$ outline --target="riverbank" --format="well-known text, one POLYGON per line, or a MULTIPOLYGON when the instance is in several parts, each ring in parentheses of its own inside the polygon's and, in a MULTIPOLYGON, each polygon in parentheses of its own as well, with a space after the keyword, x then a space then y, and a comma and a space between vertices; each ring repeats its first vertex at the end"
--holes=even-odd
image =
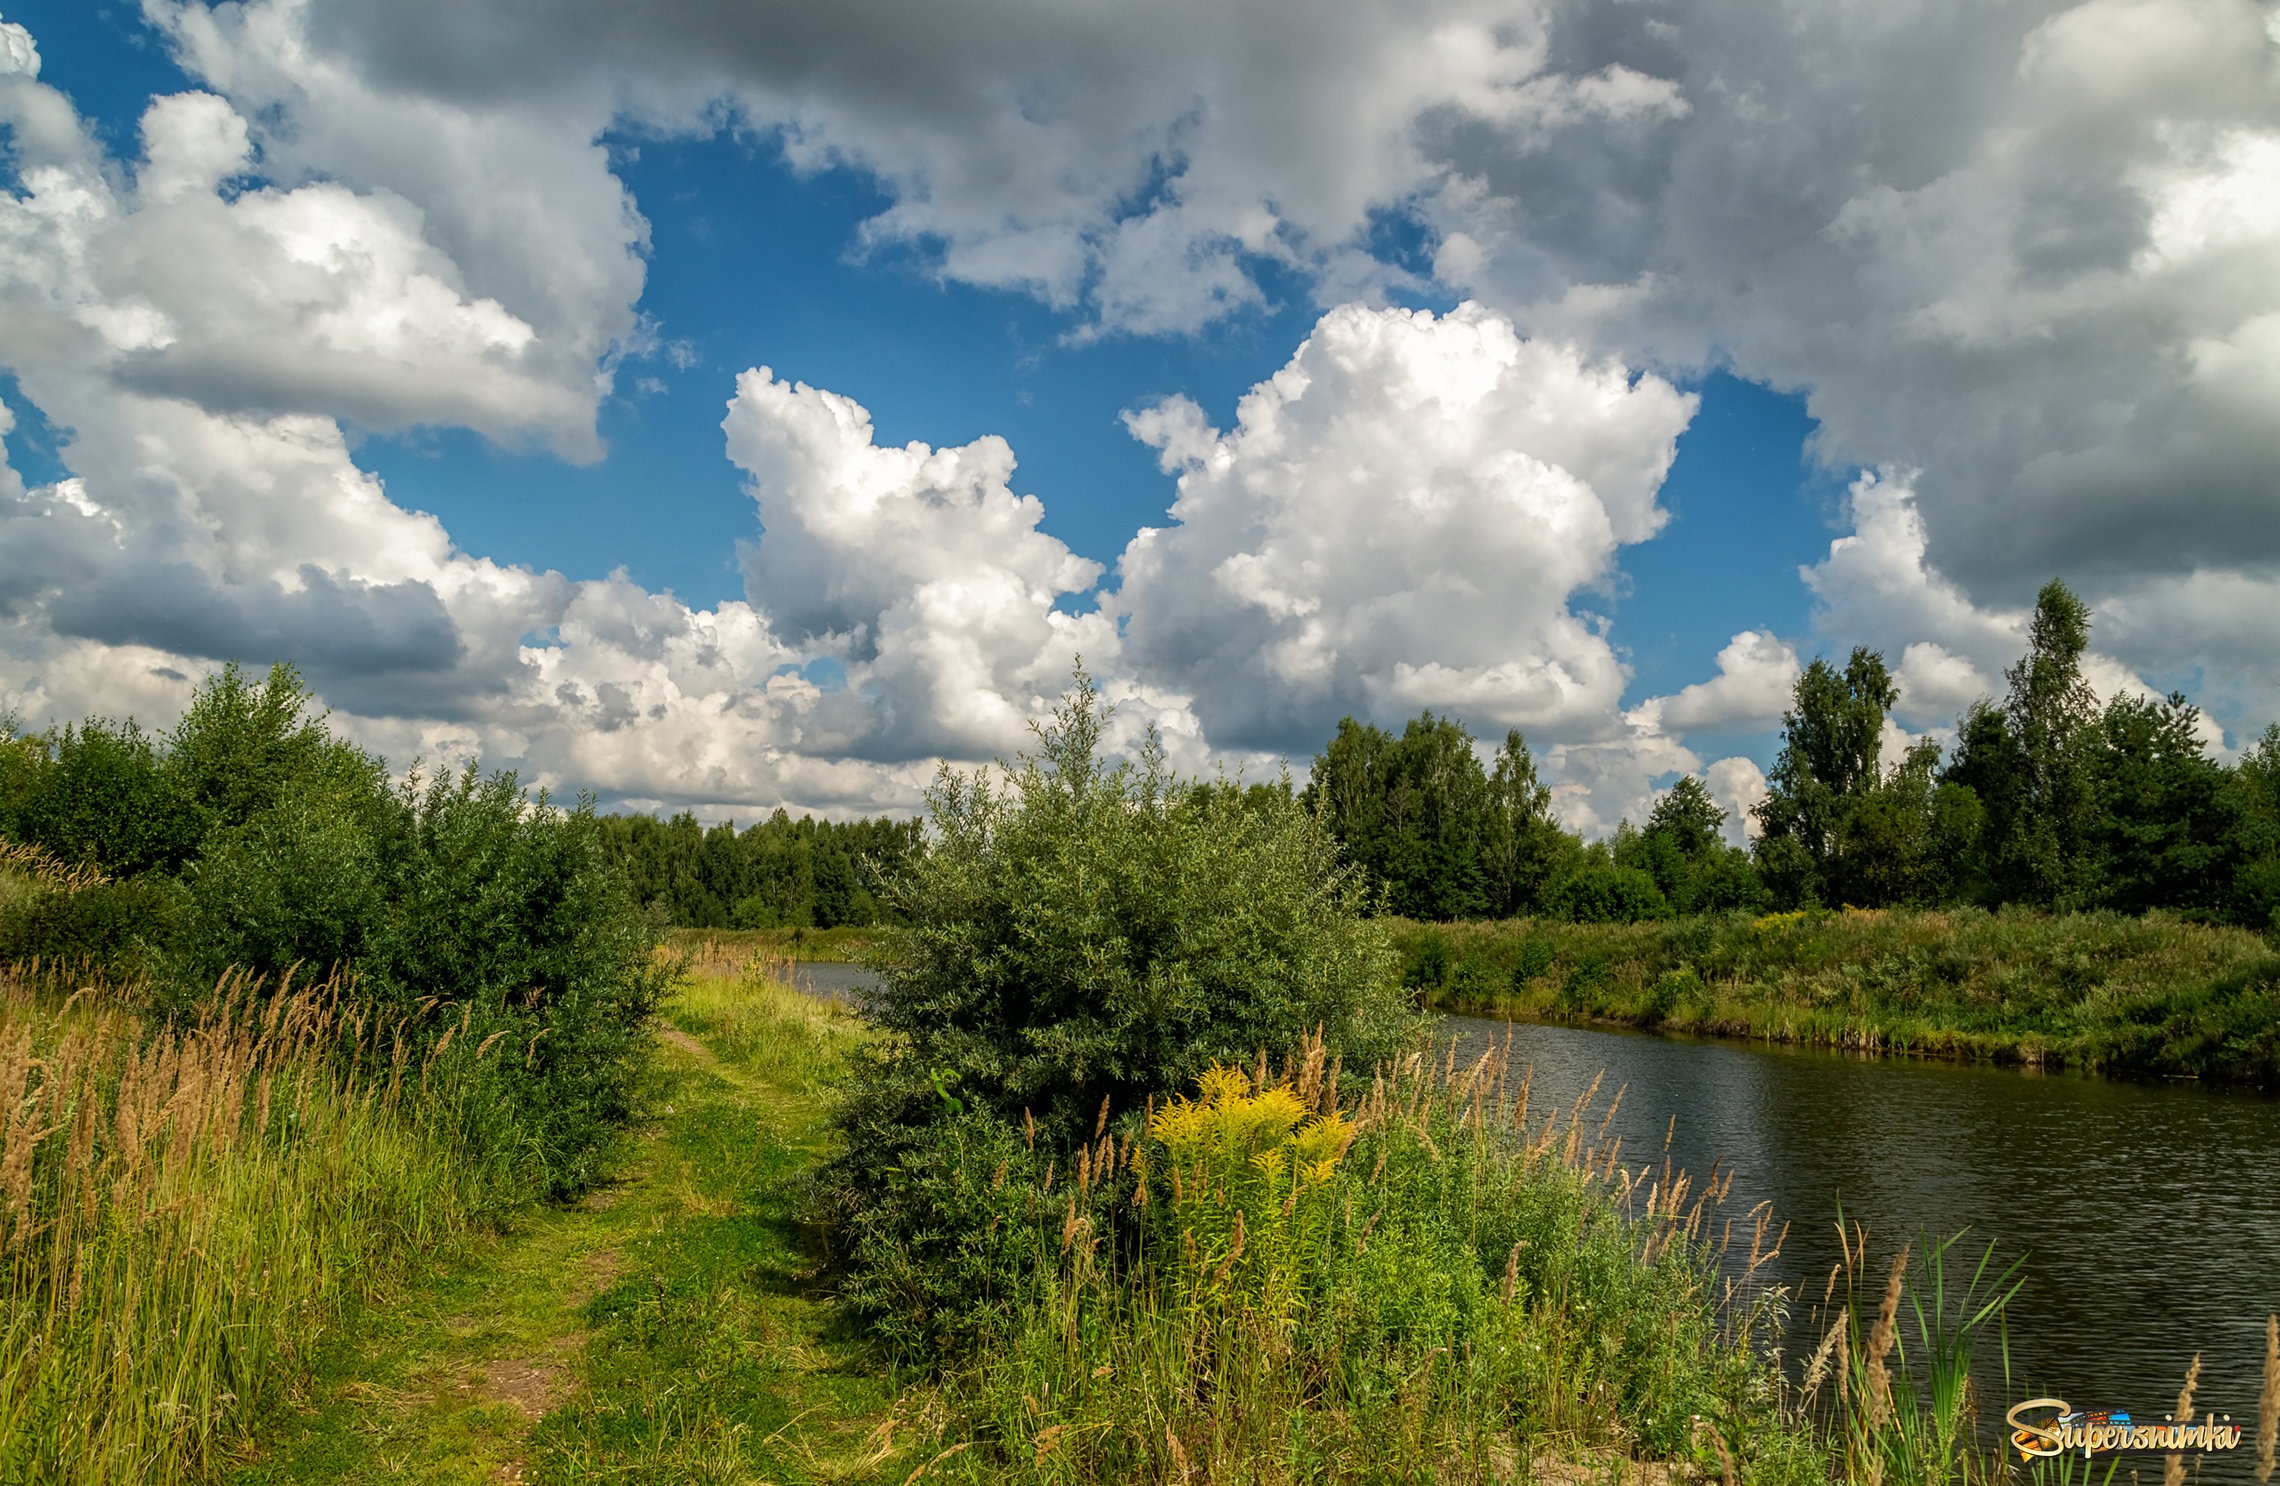
POLYGON ((1721 916, 1621 925, 1520 920, 1432 925, 1393 919, 1393 935, 1425 1006, 1450 1013, 1549 1020, 1597 1020, 1626 1026, 1820 1046, 2134 1074, 2186 1076, 2264 1086, 2280 1084, 2280 956, 2263 934, 2186 922, 2171 916, 1966 911, 1881 910, 1721 916))

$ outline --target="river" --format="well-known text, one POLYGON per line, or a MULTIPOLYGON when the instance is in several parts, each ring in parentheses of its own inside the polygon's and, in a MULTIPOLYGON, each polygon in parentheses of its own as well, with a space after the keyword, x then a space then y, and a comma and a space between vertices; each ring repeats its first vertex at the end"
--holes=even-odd
MULTIPOLYGON (((1770 1274, 1812 1304, 1820 1300, 1839 1251, 1836 1212, 1867 1226, 1878 1279, 1900 1242, 1970 1229, 1954 1253, 1995 1243, 1996 1269, 2024 1255, 2024 1285, 2010 1310, 2011 1396, 1990 1413, 2029 1396, 2060 1396, 2078 1407, 2128 1409, 2139 1420, 2161 1420, 2171 1409, 2192 1356, 2203 1358, 2197 1406, 2250 1425, 2241 1450, 2207 1460, 2203 1480, 2248 1480, 2267 1315, 2280 1309, 2280 1098, 2183 1081, 2137 1082, 1925 1061, 1882 1059, 1602 1030, 1448 1017, 1436 1031, 1466 1058, 1511 1034, 1513 1077, 1533 1066, 1532 1107, 1572 1102, 1604 1071, 1599 1108, 1627 1089, 1608 1134, 1623 1136, 1625 1164, 1659 1163, 1667 1130, 1675 1164, 1704 1177, 1716 1162, 1735 1176, 1725 1211, 1740 1215, 1763 1199, 1791 1229, 1770 1274)), ((1988 1397, 2002 1391, 2000 1359, 1989 1348, 1974 1375, 1988 1397)), ((1793 1334, 1791 1356, 1813 1342, 1793 1334)))

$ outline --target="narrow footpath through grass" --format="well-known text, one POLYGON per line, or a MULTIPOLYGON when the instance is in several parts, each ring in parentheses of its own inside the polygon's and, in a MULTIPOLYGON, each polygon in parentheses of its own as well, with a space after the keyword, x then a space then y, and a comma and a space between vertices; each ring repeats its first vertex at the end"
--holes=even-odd
POLYGON ((816 1259, 796 1219, 798 1177, 822 1152, 821 1086, 856 1034, 850 1016, 769 982, 700 974, 660 1024, 655 1119, 630 1137, 617 1180, 577 1204, 531 1211, 469 1256, 350 1321, 319 1355, 302 1409, 267 1432, 253 1457, 218 1474, 230 1486, 300 1483, 756 1483, 903 1481, 914 1465, 897 1446, 915 1442, 877 1359, 811 1286, 816 1259))

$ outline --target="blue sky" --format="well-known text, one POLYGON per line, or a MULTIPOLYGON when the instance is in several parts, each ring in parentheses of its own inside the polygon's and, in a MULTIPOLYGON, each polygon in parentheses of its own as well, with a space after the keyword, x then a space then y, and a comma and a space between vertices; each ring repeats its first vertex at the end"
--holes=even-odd
MULTIPOLYGON (((635 804, 906 806, 930 762, 1002 753, 1049 694, 1050 656, 1083 647, 1191 765, 1306 748, 1344 710, 1392 725, 1424 705, 1536 740, 1576 822, 1601 830, 1683 770, 1705 770, 1740 813, 1773 751, 1786 678, 1815 653, 1869 642, 1903 675, 1902 727, 1937 731, 2015 655, 2022 599, 2057 570, 2112 614, 2105 686, 2190 683, 2226 724, 2253 725, 2276 695, 2255 627, 2210 611, 2211 593, 2261 594, 2271 458, 2230 409, 2259 386, 2261 290, 2216 301, 2188 254, 2257 252, 2262 218, 2213 216, 2179 239, 2174 201, 2254 201, 2269 86, 2246 88, 2230 152, 2159 158, 2157 136, 2194 91, 2172 76, 2115 104, 2138 195, 2026 218, 2040 198, 1990 164, 1996 129, 2026 130, 2025 171, 2075 169, 2034 68, 2131 66, 2093 44, 2107 6, 2019 6, 1886 41, 2030 59, 1946 80, 1948 125, 1890 79, 1857 96, 1804 68, 1810 37, 1738 32, 1731 14, 1670 2, 1659 31, 1567 20, 1514 0, 1452 0, 1480 40, 1422 71, 1393 64, 1432 37, 1376 14, 1294 66, 1272 5, 1216 12, 1192 40, 1073 18, 1063 31, 969 0, 955 29, 902 44, 691 0, 570 49, 556 39, 593 19, 572 0, 483 26, 426 2, 9 6, 16 233, 5 280, 88 339, 0 334, 9 465, 54 552, 10 601, 9 704, 27 715, 179 706, 180 686, 244 648, 291 647, 343 721, 391 753, 464 750, 635 804), (54 145, 112 204, 67 247, 27 131, 46 97, 75 110, 85 145, 54 145), (2017 252, 1995 277, 1942 236, 1998 200, 2017 252), (2082 358, 2102 294, 2151 305, 2133 342, 2082 358), (1791 105, 1777 125, 1704 89, 1741 68, 1791 105), (1405 451, 1398 407, 1490 389, 1405 451), (162 475, 210 544, 180 561, 150 482, 162 475), (2003 304, 2044 319, 2002 346, 1948 331, 2003 304), (2142 241, 2132 285, 2081 289, 2114 234, 2142 241), (2228 472, 2189 518, 2162 504, 2199 461, 2228 472), (1275 427, 1238 425, 1238 400, 1282 371, 1275 427), (1117 577, 1141 528, 1169 528, 1138 588, 1117 577), (2166 386, 2184 347, 2233 375, 2166 386), (338 507, 360 471, 381 481, 382 507, 338 507), (84 516, 115 534, 83 551, 57 535, 84 516), (868 414, 870 439, 850 433, 828 392, 868 414), (940 455, 922 470, 886 452, 915 441, 940 455), (233 255, 284 265, 232 281, 233 255)), ((2236 36, 2217 13, 2181 67, 2206 93, 2236 36)))

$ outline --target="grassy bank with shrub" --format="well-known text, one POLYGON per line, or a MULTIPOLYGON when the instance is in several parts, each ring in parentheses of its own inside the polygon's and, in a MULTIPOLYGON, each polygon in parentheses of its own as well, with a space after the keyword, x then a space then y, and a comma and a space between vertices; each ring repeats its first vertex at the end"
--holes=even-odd
MULTIPOLYGON (((1888 1481, 1946 1482, 1968 1445, 1962 1390, 1950 1392, 1935 1429, 1893 1401, 1913 1385, 1890 1323, 1856 1326, 1863 1376, 1812 1401, 1787 1385, 1773 1353, 1790 1296, 1758 1283, 1782 1236, 1765 1209, 1728 1214, 1716 1176, 1699 1181, 1606 1138, 1612 1105, 1531 1106, 1526 1073, 1495 1054, 1466 1067, 1426 1052, 1430 1021, 1404 1006, 1402 925, 1368 915, 1370 895, 1321 822, 1290 790, 1175 779, 1153 748, 1114 768, 1097 755, 1106 715, 1083 678, 1005 781, 943 773, 930 796, 933 846, 912 869, 865 1040, 850 1050, 835 1116, 841 1144, 813 1185, 841 1296, 911 1376, 932 1381, 933 1452, 908 1479, 1062 1482, 1472 1482, 1609 1478, 1821 1481, 1877 1457, 1888 1481)), ((1918 1288, 1927 1316, 1950 1302, 1918 1288)))
POLYGON ((1885 910, 1712 916, 1630 924, 1582 924, 1529 919, 1437 925, 1388 921, 1410 987, 1431 1008, 1477 1015, 1600 1020, 1641 1027, 1800 1044, 2261 1084, 2280 1083, 2280 959, 2265 934, 2189 922, 2170 915, 1966 910, 1885 910))
POLYGON ((675 972, 583 804, 567 811, 477 768, 393 780, 382 761, 332 734, 289 667, 254 682, 233 667, 203 684, 179 726, 159 737, 105 719, 33 736, 0 729, 0 1349, 0 1482, 181 1480, 290 1391, 340 1308, 380 1292, 406 1267, 542 1199, 577 1195, 601 1175, 636 1108, 653 1045, 649 1019, 675 972))
POLYGON ((431 1041, 453 1022, 478 1041, 497 1035, 525 1050, 471 1134, 566 1193, 591 1180, 600 1153, 627 1117, 647 1042, 646 1022, 666 981, 655 926, 637 903, 588 803, 566 809, 524 790, 513 774, 461 769, 392 779, 384 761, 332 733, 296 673, 281 665, 257 682, 234 667, 206 681, 178 726, 159 737, 103 718, 40 735, 0 735, 0 964, 36 957, 92 964, 162 1017, 189 1015, 224 974, 250 974, 276 986, 296 965, 321 977, 334 965, 353 968, 348 997, 365 1017, 413 1018, 431 1041))
POLYGON ((1781 1383, 1764 1350, 1780 1298, 1751 1281, 1776 1244, 1764 1221, 1721 1211, 1722 1192, 1623 1163, 1589 1098, 1556 1110, 1532 1109, 1520 1071, 1498 1057, 1462 1067, 1413 1055, 1342 1103, 1317 1042, 1279 1066, 1208 1070, 1191 1095, 1162 1103, 1121 1139, 1109 1132, 1074 1171, 1028 1149, 992 1172, 995 1210, 1025 1260, 990 1346, 951 1371, 947 1395, 968 1451, 947 1474, 970 1481, 1482 1482, 1640 1475, 1637 1461, 1715 1473, 1721 1447, 1760 1482, 1826 1480, 1826 1456, 1813 1431, 1784 1410, 1781 1383), (1740 1216, 1742 1283, 1723 1292, 1712 1281, 1717 1235, 1732 1239, 1740 1216))

